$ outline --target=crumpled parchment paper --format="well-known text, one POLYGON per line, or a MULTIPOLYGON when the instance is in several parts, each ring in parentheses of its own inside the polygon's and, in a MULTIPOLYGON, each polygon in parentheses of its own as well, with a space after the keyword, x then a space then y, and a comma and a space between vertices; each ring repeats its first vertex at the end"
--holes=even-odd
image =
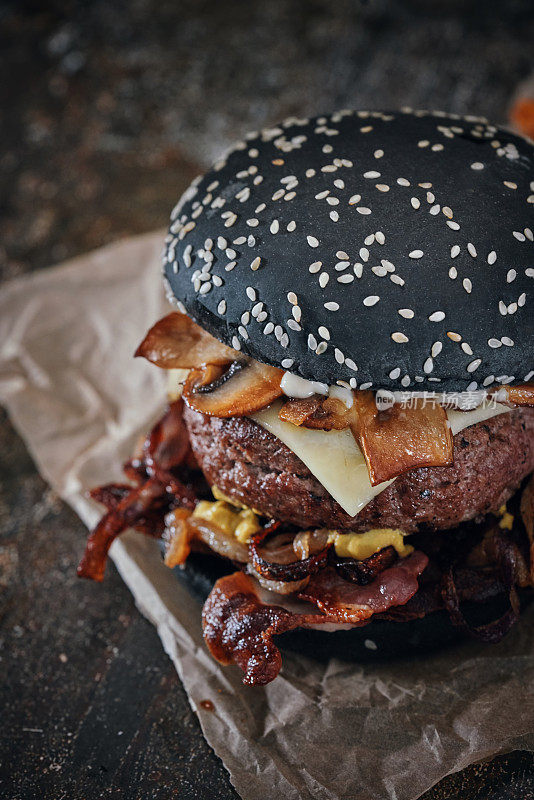
MULTIPOLYGON (((285 651, 282 674, 266 688, 243 687, 238 668, 221 668, 207 653, 201 636, 200 606, 181 582, 162 563, 156 542, 129 531, 112 547, 112 557, 143 613, 156 625, 164 647, 175 664, 210 745, 221 758, 243 800, 329 798, 413 800, 445 775, 496 753, 514 749, 534 749, 534 632, 532 608, 520 623, 498 647, 467 643, 427 657, 364 665, 332 659, 325 665, 285 651), (199 701, 211 699, 215 711, 203 710, 199 701)), ((164 378, 156 368, 131 356, 147 328, 166 310, 159 274, 163 233, 155 233, 116 244, 56 267, 3 286, 0 296, 0 399, 32 454, 42 475, 91 527, 102 511, 82 494, 88 488, 120 477, 120 466, 140 433, 147 430, 164 405, 164 378)))

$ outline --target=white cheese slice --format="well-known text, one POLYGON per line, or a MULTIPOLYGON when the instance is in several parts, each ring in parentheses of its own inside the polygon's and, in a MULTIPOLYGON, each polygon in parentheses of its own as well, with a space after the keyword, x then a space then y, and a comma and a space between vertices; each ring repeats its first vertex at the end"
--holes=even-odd
MULTIPOLYGON (((325 431, 300 428, 292 424, 279 419, 278 414, 281 403, 279 402, 250 416, 259 424, 278 438, 303 461, 310 471, 345 511, 349 516, 356 516, 373 498, 384 490, 392 481, 385 482, 373 487, 370 481, 366 464, 362 453, 349 430, 337 431, 325 431)), ((497 404, 489 404, 470 411, 447 410, 447 413, 453 435, 468 427, 510 410, 507 406, 497 404)))

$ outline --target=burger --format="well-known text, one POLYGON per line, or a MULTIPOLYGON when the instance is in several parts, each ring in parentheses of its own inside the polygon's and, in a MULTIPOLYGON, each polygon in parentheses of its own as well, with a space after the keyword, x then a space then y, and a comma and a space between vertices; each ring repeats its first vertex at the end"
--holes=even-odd
POLYGON ((192 551, 209 551, 225 562, 224 575, 215 582, 202 610, 206 646, 221 663, 241 666, 246 684, 264 684, 276 677, 282 663, 275 636, 299 628, 330 631, 393 623, 397 626, 446 611, 454 627, 488 643, 499 640, 518 618, 521 599, 534 584, 534 330, 534 255, 533 251, 534 147, 527 141, 478 117, 406 109, 394 112, 344 110, 312 119, 288 119, 277 127, 250 134, 204 176, 194 181, 172 212, 164 256, 164 282, 173 310, 151 328, 135 353, 168 372, 168 408, 124 469, 128 482, 97 487, 92 494, 108 511, 90 537, 78 574, 101 581, 110 544, 127 527, 162 539, 167 566, 183 565, 192 551), (465 608, 488 608, 496 597, 505 604, 499 616, 474 625, 465 608))

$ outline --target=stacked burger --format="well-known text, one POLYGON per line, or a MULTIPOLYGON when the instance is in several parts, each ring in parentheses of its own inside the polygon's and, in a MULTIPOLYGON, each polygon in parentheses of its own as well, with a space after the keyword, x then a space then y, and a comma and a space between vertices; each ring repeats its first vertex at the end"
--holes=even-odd
POLYGON ((164 281, 174 310, 150 330, 136 352, 169 373, 169 408, 124 470, 130 482, 99 487, 92 495, 109 510, 90 538, 78 573, 101 581, 109 545, 128 526, 164 540, 167 565, 183 565, 192 550, 210 551, 225 559, 226 573, 213 586, 202 613, 206 643, 217 660, 241 665, 248 683, 265 684, 277 675, 282 661, 273 636, 298 628, 332 630, 414 620, 446 608, 453 626, 489 643, 502 637, 519 616, 519 591, 534 583, 534 491, 528 479, 534 468, 534 250, 533 246, 534 148, 529 142, 474 117, 405 110, 391 113, 343 111, 310 120, 291 119, 274 128, 250 135, 189 188, 172 213, 164 260, 164 281), (465 602, 484 604, 497 597, 508 603, 500 617, 475 626, 465 617, 465 602))

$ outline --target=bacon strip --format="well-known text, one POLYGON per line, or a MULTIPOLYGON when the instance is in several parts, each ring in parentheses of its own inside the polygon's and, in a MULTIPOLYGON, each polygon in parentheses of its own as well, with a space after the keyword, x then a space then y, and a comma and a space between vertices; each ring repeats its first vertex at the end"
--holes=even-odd
POLYGON ((371 584, 365 587, 343 581, 332 568, 326 568, 313 577, 299 596, 316 604, 323 613, 314 614, 296 613, 279 606, 262 603, 257 594, 254 583, 250 577, 239 571, 217 581, 205 603, 202 616, 205 641, 213 657, 223 664, 237 663, 245 674, 242 682, 251 685, 265 685, 276 677, 282 665, 281 655, 273 640, 273 636, 301 627, 312 627, 328 623, 365 624, 374 614, 405 603, 414 595, 418 588, 418 578, 429 561, 423 553, 416 551, 398 564, 386 570, 371 584))
POLYGON ((384 612, 391 607, 405 604, 418 591, 418 578, 428 564, 428 557, 418 550, 411 555, 379 573, 373 582, 364 586, 346 581, 332 568, 327 568, 312 576, 305 589, 299 594, 300 598, 316 604, 321 611, 328 616, 329 620, 341 623, 360 624, 375 614, 384 612))
POLYGON ((99 582, 103 580, 107 556, 112 543, 122 532, 131 527, 149 535, 161 535, 163 528, 163 518, 171 503, 193 509, 196 504, 196 497, 192 488, 183 483, 174 470, 181 465, 188 454, 189 446, 186 428, 182 416, 182 400, 171 404, 167 412, 151 431, 143 448, 143 456, 138 465, 126 464, 127 474, 139 485, 109 484, 90 493, 92 497, 107 507, 108 511, 88 537, 85 551, 77 571, 79 577, 90 578, 99 582))

